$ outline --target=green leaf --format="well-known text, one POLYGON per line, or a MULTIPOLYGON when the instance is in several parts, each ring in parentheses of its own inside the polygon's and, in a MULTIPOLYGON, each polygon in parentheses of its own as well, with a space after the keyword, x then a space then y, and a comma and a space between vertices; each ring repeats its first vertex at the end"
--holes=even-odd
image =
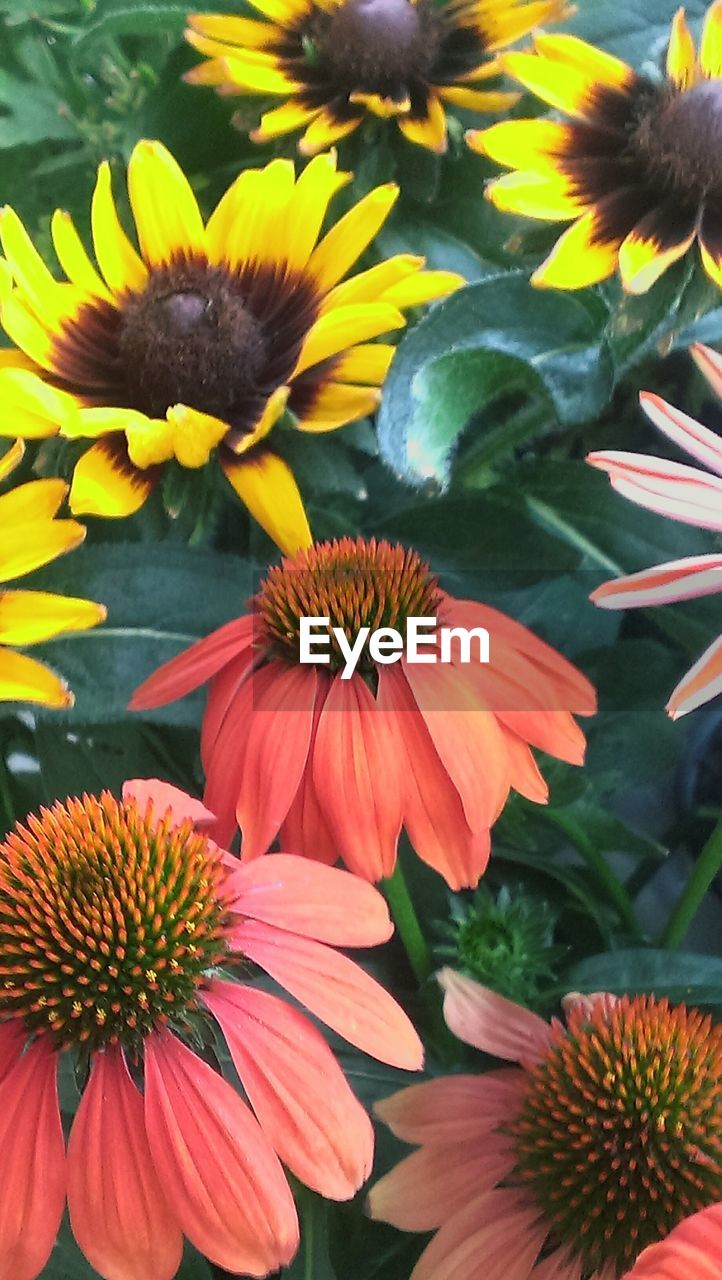
MULTIPOLYGON (((88 597, 107 604, 108 622, 93 631, 73 635, 34 649, 64 675, 76 695, 76 707, 67 715, 73 720, 96 723, 123 718, 133 689, 156 667, 220 625, 243 612, 256 584, 251 564, 233 556, 165 543, 149 544, 110 544, 84 547, 24 581, 29 587, 88 597)), ((198 695, 153 714, 153 718, 179 724, 197 724, 201 702, 198 695)))
MULTIPOLYGON (((594 0, 594 3, 579 4, 577 13, 564 28, 613 53, 638 69, 646 59, 661 60, 665 52, 675 5, 671 0, 629 0, 622 6, 615 0, 594 0)), ((708 0, 688 0, 685 6, 688 19, 693 22, 702 18, 708 6, 708 0)))
POLYGON ((666 996, 673 1001, 697 1004, 722 1004, 722 958, 659 950, 635 948, 588 957, 573 966, 564 977, 568 988, 584 992, 605 991, 615 994, 653 993, 659 996, 666 996))
POLYGON ((547 405, 560 424, 569 425, 593 418, 609 400, 613 384, 612 364, 601 335, 607 311, 598 300, 530 290, 527 275, 515 272, 490 275, 437 305, 401 342, 387 379, 378 425, 381 454, 398 475, 414 483, 434 481, 444 487, 449 482, 453 449, 468 420, 503 393, 518 389, 547 405))
POLYGON ((55 92, 41 83, 20 78, 4 69, 0 69, 0 149, 11 149, 23 145, 34 144, 50 140, 79 139, 79 132, 63 99, 55 92))

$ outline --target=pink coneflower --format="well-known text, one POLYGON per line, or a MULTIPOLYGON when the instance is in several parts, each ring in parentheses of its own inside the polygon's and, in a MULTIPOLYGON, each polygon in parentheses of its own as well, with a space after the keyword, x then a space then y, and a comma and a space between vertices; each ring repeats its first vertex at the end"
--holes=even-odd
POLYGON ((180 1264, 184 1234, 211 1261, 234 1272, 262 1277, 291 1261, 298 1245, 295 1205, 280 1161, 322 1196, 349 1199, 370 1173, 373 1150, 372 1127, 320 1033, 291 1005, 248 980, 257 965, 314 1014, 362 1050, 411 1070, 421 1066, 422 1047, 408 1019, 382 988, 334 947, 380 944, 392 931, 385 906, 377 891, 346 873, 281 854, 244 867, 197 829, 213 817, 199 802, 163 782, 127 782, 120 802, 107 792, 59 803, 17 824, 0 847, 0 1136, 5 1180, 0 1208, 0 1273, 15 1280, 35 1280, 49 1258, 67 1199, 73 1233, 91 1265, 108 1280, 172 1280, 180 1264), (66 1153, 56 1079, 61 1052, 70 1055, 82 1093, 66 1153), (214 1044, 222 1035, 250 1104, 221 1076, 214 1044))
POLYGON ((680 1222, 664 1240, 648 1247, 641 1255, 624 1280, 722 1280, 722 1204, 715 1204, 680 1222))
POLYGON ((413 1271, 414 1280, 618 1280, 645 1247, 662 1238, 685 1217, 722 1198, 722 1028, 700 1013, 651 997, 569 996, 563 1001, 566 1020, 548 1022, 448 968, 441 973, 447 1024, 461 1039, 488 1054, 518 1065, 475 1075, 454 1075, 407 1088, 378 1105, 377 1112, 400 1138, 421 1147, 372 1188, 371 1214, 404 1230, 437 1232, 413 1271))
MULTIPOLYGON (((707 467, 709 471, 657 457, 617 451, 601 451, 590 454, 587 461, 608 473, 614 489, 639 505, 682 522, 722 533, 722 438, 655 395, 643 391, 639 400, 647 416, 669 439, 707 467)), ((590 597, 600 607, 610 609, 649 607, 722 592, 722 554, 713 553, 674 560, 602 585, 590 597)), ((722 635, 702 655, 672 693, 666 708, 673 720, 683 716, 722 692, 722 635)), ((691 349, 696 362, 714 390, 722 397, 722 356, 699 343, 691 349)))
POLYGON ((130 706, 137 710, 158 707, 211 680, 200 747, 207 779, 205 802, 220 818, 213 835, 225 845, 239 825, 244 860, 264 854, 279 833, 283 848, 332 863, 340 855, 351 871, 373 882, 392 875, 402 823, 420 857, 441 873, 453 889, 477 884, 489 858, 490 831, 513 788, 531 800, 545 804, 548 790, 530 749, 531 745, 572 764, 582 764, 586 739, 572 717, 595 711, 595 690, 574 666, 521 625, 491 607, 450 596, 415 551, 381 541, 347 538, 315 545, 269 570, 252 604, 254 611, 226 625, 160 668, 136 692, 130 706), (405 636, 409 617, 435 618, 439 626, 487 629, 490 635, 491 665, 461 664, 457 650, 447 665, 410 665, 405 657, 392 666, 375 662, 366 644, 354 675, 342 679, 343 660, 334 639, 326 668, 300 664, 300 618, 324 616, 353 643, 361 627, 390 628, 405 636))

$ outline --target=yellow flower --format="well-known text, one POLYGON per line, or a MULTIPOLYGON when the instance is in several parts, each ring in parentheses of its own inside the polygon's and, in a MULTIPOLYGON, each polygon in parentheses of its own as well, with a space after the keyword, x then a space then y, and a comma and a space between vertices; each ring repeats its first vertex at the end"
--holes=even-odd
POLYGON ((288 464, 267 446, 267 438, 287 405, 303 433, 324 433, 367 415, 376 407, 394 348, 375 339, 404 325, 401 309, 447 295, 463 281, 450 272, 422 271, 424 259, 400 254, 340 283, 373 239, 394 205, 398 190, 391 184, 373 189, 319 239, 331 198, 351 177, 337 171, 333 153, 315 158, 296 179, 292 162, 278 159, 259 170, 245 170, 233 183, 204 225, 193 191, 174 159, 159 142, 141 141, 133 151, 128 168, 128 186, 140 253, 122 229, 112 194, 108 164, 100 165, 91 211, 96 271, 68 214, 57 210, 52 221, 53 242, 68 283, 55 281, 12 208, 0 212, 0 236, 12 281, 0 282, 0 315, 6 332, 19 349, 0 364, 0 390, 8 432, 27 438, 56 435, 96 438, 75 466, 70 498, 72 513, 123 517, 139 510, 171 458, 187 469, 205 467, 214 451, 232 486, 253 515, 288 554, 312 541, 301 497, 288 464))
MULTIPOLYGON (((40 592, 0 589, 0 700, 38 702, 57 709, 72 705, 73 697, 61 679, 41 663, 6 647, 11 644, 24 646, 50 639, 62 633, 88 629, 103 621, 106 615, 105 607, 87 600, 40 592)), ((85 529, 75 521, 54 518, 67 492, 67 486, 57 479, 44 479, 24 484, 0 497, 0 583, 13 579, 44 565, 84 541, 85 529)), ((17 441, 0 459, 0 481, 7 476, 22 456, 23 444, 17 441)))
POLYGON ((620 60, 570 35, 538 37, 535 53, 511 53, 503 59, 505 69, 547 104, 571 116, 573 121, 527 120, 501 123, 485 131, 467 135, 470 146, 515 171, 490 184, 486 192, 497 208, 541 219, 574 221, 532 278, 535 285, 571 289, 587 286, 609 277, 618 266, 626 291, 642 294, 698 240, 705 270, 715 283, 722 286, 722 0, 708 9, 698 51, 681 8, 674 17, 666 62, 666 78, 659 83, 636 72, 620 60))
POLYGON ((304 128, 298 150, 311 156, 352 132, 369 112, 380 117, 395 117, 406 139, 442 154, 447 146, 446 106, 484 112, 504 110, 519 98, 487 84, 501 73, 497 53, 531 32, 539 23, 564 17, 569 8, 564 0, 345 0, 251 0, 265 20, 211 13, 191 15, 187 39, 208 59, 185 76, 193 83, 214 85, 223 92, 278 96, 286 101, 264 114, 251 137, 260 142, 304 128))

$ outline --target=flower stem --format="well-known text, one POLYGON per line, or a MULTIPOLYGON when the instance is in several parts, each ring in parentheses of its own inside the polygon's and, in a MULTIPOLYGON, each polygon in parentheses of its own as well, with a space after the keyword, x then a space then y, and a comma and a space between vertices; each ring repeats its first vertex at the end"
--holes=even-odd
POLYGON ((432 972, 432 959, 430 949, 424 937, 405 879, 400 860, 398 859, 392 876, 383 881, 383 889, 388 902, 391 914, 415 976, 420 986, 426 982, 432 972))
POLYGON ((564 832, 586 863, 596 880, 598 885, 615 905, 623 921, 633 936, 640 937, 640 929, 632 901, 625 887, 615 874, 606 859, 576 820, 558 810, 548 809, 541 811, 544 817, 564 832))
POLYGON ((661 939, 661 945, 668 948, 677 948, 683 940, 711 884, 722 867, 722 816, 700 854, 668 922, 661 939))

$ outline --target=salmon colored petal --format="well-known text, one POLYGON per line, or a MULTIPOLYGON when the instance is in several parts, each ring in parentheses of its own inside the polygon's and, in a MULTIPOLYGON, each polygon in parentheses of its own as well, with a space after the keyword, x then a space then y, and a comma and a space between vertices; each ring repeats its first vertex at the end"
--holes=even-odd
POLYGON ((532 1012, 501 996, 460 973, 446 967, 437 975, 444 992, 444 1016, 448 1026, 459 1039, 491 1055, 526 1066, 541 1061, 553 1041, 550 1025, 532 1012))
POLYGON ((0 1204, 0 1275, 5 1280, 35 1280, 47 1263, 57 1236, 64 1207, 66 1186, 65 1149, 57 1092, 57 1055, 45 1036, 36 1040, 15 1063, 0 1082, 0 1148, 6 1173, 0 1204))
POLYGON ((248 645, 226 664, 211 680, 206 706, 201 727, 201 760, 206 773, 219 734, 228 713, 232 710, 235 698, 242 685, 259 661, 259 651, 248 645))
POLYGON ((393 716, 378 706, 364 680, 355 673, 349 680, 334 679, 319 721, 313 756, 313 777, 325 818, 338 845, 340 854, 352 872, 375 882, 391 875, 395 866, 397 843, 402 821, 403 796, 397 735, 393 716))
POLYGON ((401 668, 397 667, 381 667, 379 674, 378 706, 394 715, 398 734, 403 744, 405 802, 404 823, 414 849, 420 858, 440 873, 452 890, 476 886, 487 865, 490 849, 490 836, 487 828, 473 833, 467 822, 460 797, 437 753, 401 668))
POLYGON ((673 692, 665 708, 672 719, 677 719, 704 704, 722 692, 722 636, 712 643, 677 686, 673 692))
POLYGON ((238 894, 233 903, 237 913, 331 945, 346 947, 375 946, 387 941, 394 930, 385 900, 379 892, 366 882, 343 870, 325 866, 291 854, 280 853, 240 866, 234 876, 233 887, 238 894))
POLYGON ((229 622, 160 667, 137 688, 129 704, 131 710, 145 710, 166 704, 184 696, 208 680, 241 651, 253 642, 253 615, 245 615, 229 622))
POLYGON ((123 801, 133 800, 141 811, 145 811, 148 804, 152 804, 155 817, 160 820, 169 810, 172 822, 179 824, 189 821, 196 825, 215 821, 215 815, 207 809, 202 803, 179 788, 157 779, 134 779, 124 782, 122 790, 123 801))
POLYGON ((483 1258, 483 1280, 527 1280, 547 1236, 547 1222, 539 1220, 539 1210, 524 1198, 523 1193, 509 1189, 493 1189, 452 1216, 435 1236, 412 1273, 411 1280, 457 1280, 478 1275, 478 1262, 483 1258))
POLYGON ((513 1119, 521 1109, 527 1093, 528 1081, 527 1073, 517 1068, 504 1068, 477 1075, 454 1075, 435 1079, 412 1085, 375 1104, 374 1112, 399 1138, 408 1143, 447 1146, 472 1140, 484 1140, 500 1125, 513 1119))
POLYGON ((90 1263, 107 1280, 172 1280, 179 1268, 183 1249, 182 1234, 161 1189, 146 1138, 142 1096, 132 1081, 121 1049, 115 1048, 94 1055, 90 1076, 73 1123, 68 1150, 68 1203, 73 1234, 90 1263))
POLYGON ((722 1280, 722 1204, 718 1203, 685 1218, 662 1240, 644 1249, 632 1269, 625 1275, 624 1280, 722 1280))
POLYGON ((237 984, 213 981, 202 997, 222 1029, 244 1089, 264 1131, 280 1158, 300 1180, 323 1196, 336 1200, 350 1199, 369 1176, 373 1160, 374 1138, 371 1121, 351 1090, 344 1075, 322 1036, 303 1015, 275 996, 237 984))
MULTIPOLYGON (((667 403, 659 396, 643 391, 640 395, 641 407, 652 422, 665 436, 713 471, 722 476, 722 437, 667 403)), ((691 350, 696 363, 713 388, 717 389, 715 379, 720 379, 719 385, 722 390, 722 367, 719 354, 697 344, 691 350)))
POLYGON ((461 798, 467 821, 473 831, 488 829, 497 818, 508 795, 510 780, 503 735, 494 715, 483 708, 474 694, 473 683, 464 671, 450 666, 411 665, 402 660, 405 674, 420 712, 444 767, 461 798))
POLYGON ((484 1192, 493 1188, 513 1169, 516 1157, 509 1140, 495 1134, 487 1137, 484 1143, 464 1141, 452 1146, 425 1146, 402 1161, 387 1175, 374 1185, 369 1195, 369 1210, 372 1217, 387 1222, 404 1231, 422 1232, 437 1228, 484 1192))
POLYGON ((419 1070, 423 1062, 423 1047, 410 1021, 390 994, 350 959, 319 942, 289 934, 266 924, 249 920, 236 927, 231 934, 232 945, 264 970, 319 1019, 358 1048, 381 1061, 408 1070, 419 1070))
POLYGON ((532 746, 536 747, 554 757, 574 765, 583 765, 586 749, 586 741, 585 736, 570 714, 564 711, 511 711, 498 714, 503 726, 532 746))
POLYGON ((339 860, 339 849, 324 816, 313 779, 312 762, 318 723, 332 680, 319 672, 318 687, 308 760, 298 789, 279 832, 279 842, 282 849, 290 853, 296 853, 331 866, 339 860))
POLYGON ((0 1082, 6 1077, 19 1058, 26 1042, 28 1037, 23 1024, 17 1019, 12 1020, 0 1025, 0 1082))
MULTIPOLYGON (((582 1264, 579 1258, 575 1260, 569 1249, 563 1248, 555 1251, 535 1266, 530 1275, 530 1280, 581 1280, 582 1272, 582 1264)), ((596 1280, 601 1280, 598 1272, 596 1280)), ((589 1280, 595 1280, 592 1276, 589 1280)))
POLYGON ((169 1032, 151 1036, 145 1043, 145 1116, 148 1141, 157 1173, 184 1233, 198 1249, 219 1267, 259 1277, 288 1264, 299 1246, 298 1222, 291 1193, 277 1157, 245 1103, 226 1081, 169 1032))
POLYGON ((507 756, 509 761, 511 782, 513 789, 533 803, 546 804, 549 796, 548 787, 536 764, 528 745, 514 733, 504 728, 504 738, 507 756))
POLYGON ((276 663, 272 677, 261 682, 261 672, 254 685, 255 695, 248 719, 242 727, 243 743, 238 752, 239 764, 235 804, 236 819, 242 832, 241 858, 251 860, 266 852, 276 836, 298 788, 306 763, 310 742, 317 682, 316 669, 301 666, 288 668, 276 663))

